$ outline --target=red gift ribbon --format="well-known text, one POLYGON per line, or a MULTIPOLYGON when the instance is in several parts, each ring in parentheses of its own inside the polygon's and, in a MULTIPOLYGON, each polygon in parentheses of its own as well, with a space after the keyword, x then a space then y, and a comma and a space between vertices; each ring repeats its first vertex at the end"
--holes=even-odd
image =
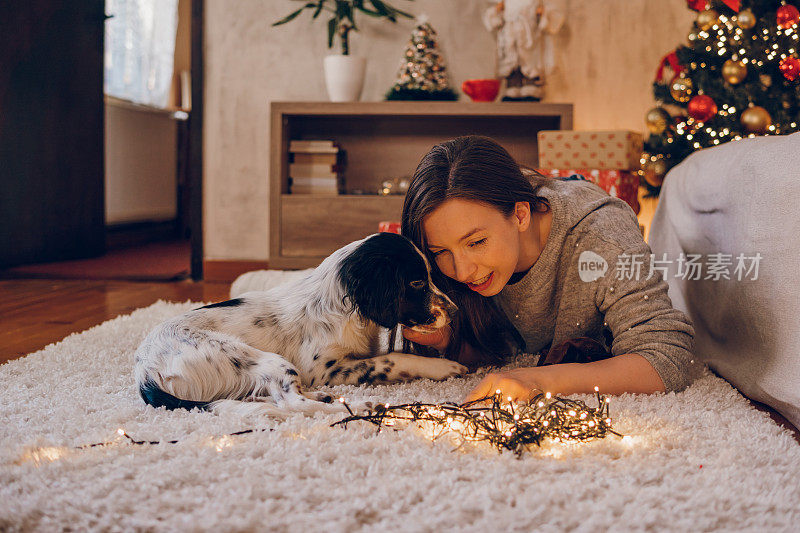
POLYGON ((662 57, 656 76, 656 81, 660 83, 663 79, 663 72, 666 65, 667 65, 668 63, 674 74, 670 82, 674 81, 685 68, 678 61, 676 50, 662 57))
POLYGON ((741 4, 740 0, 722 0, 724 4, 734 11, 738 13, 740 10, 741 4))

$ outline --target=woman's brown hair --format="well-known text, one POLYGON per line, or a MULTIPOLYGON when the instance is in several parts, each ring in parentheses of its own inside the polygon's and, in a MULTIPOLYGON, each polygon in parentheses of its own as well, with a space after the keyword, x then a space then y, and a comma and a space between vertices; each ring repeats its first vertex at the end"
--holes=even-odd
POLYGON ((426 244, 422 221, 446 200, 457 198, 480 202, 495 208, 508 218, 513 215, 516 202, 528 202, 532 211, 545 211, 549 205, 545 199, 537 195, 537 190, 547 178, 529 169, 524 173, 520 166, 503 147, 488 136, 464 136, 434 146, 422 159, 416 169, 404 202, 401 233, 413 241, 431 262, 433 283, 445 292, 458 306, 459 310, 452 322, 453 336, 445 355, 451 359, 459 359, 465 349, 478 353, 478 364, 501 364, 515 345, 524 349, 524 342, 503 312, 493 301, 474 292, 465 285, 442 274, 426 244))

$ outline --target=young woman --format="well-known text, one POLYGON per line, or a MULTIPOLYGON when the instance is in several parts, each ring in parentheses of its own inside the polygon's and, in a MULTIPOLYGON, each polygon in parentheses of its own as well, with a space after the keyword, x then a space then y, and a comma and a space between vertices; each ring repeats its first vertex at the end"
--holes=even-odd
POLYGON ((646 393, 682 390, 690 383, 694 329, 685 315, 672 307, 662 275, 652 269, 651 252, 641 235, 635 214, 624 201, 611 197, 596 185, 578 178, 553 179, 522 170, 505 149, 489 138, 468 135, 435 146, 419 163, 406 197, 402 217, 402 234, 410 238, 426 255, 433 266, 434 280, 461 308, 450 326, 429 335, 404 330, 406 339, 433 348, 470 367, 502 363, 518 352, 541 354, 537 366, 487 374, 466 400, 482 398, 498 389, 518 400, 530 399, 538 390, 564 394, 593 392, 596 385, 603 394, 646 393))

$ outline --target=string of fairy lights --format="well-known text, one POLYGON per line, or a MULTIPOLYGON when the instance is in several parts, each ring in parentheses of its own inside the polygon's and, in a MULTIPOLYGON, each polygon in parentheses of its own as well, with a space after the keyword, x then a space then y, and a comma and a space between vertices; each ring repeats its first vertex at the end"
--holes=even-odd
POLYGON ((609 408, 610 399, 601 395, 595 386, 598 407, 594 408, 579 400, 553 396, 550 392, 539 393, 527 402, 514 402, 511 397, 504 398, 499 388, 492 396, 461 404, 450 403, 438 404, 417 403, 379 406, 364 414, 354 414, 333 424, 345 426, 356 421, 364 421, 375 425, 379 430, 410 423, 421 427, 433 441, 444 435, 452 436, 459 447, 467 443, 486 442, 500 451, 509 450, 520 456, 534 445, 539 447, 545 439, 552 439, 556 442, 583 442, 603 438, 610 434, 625 437, 612 429, 609 408))
MULTIPOLYGON (((402 429, 413 423, 432 442, 448 435, 458 449, 471 443, 487 443, 498 451, 509 450, 518 456, 549 439, 559 443, 585 442, 604 438, 611 434, 621 437, 625 440, 630 438, 613 430, 609 407, 610 399, 599 393, 599 388, 595 387, 597 407, 591 407, 582 401, 553 395, 549 392, 542 392, 527 401, 515 401, 510 397, 504 397, 499 389, 491 396, 465 403, 429 403, 379 404, 361 413, 353 412, 345 398, 339 398, 348 412, 348 416, 330 425, 346 429, 355 422, 365 422, 375 425, 378 432, 387 429, 402 429)), ((101 447, 117 446, 124 443, 137 446, 176 444, 182 440, 144 440, 136 439, 119 427, 116 440, 71 447, 39 447, 27 451, 19 461, 38 464, 55 461, 75 452, 101 447)), ((235 445, 237 436, 274 431, 274 428, 251 428, 205 439, 218 452, 235 445)))

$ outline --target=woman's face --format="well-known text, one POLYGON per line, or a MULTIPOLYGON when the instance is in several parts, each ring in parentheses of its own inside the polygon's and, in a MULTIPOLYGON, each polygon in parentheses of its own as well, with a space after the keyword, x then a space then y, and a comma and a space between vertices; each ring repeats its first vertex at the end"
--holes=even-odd
POLYGON ((484 296, 492 296, 500 292, 515 271, 523 270, 531 266, 520 265, 520 253, 522 237, 530 225, 530 210, 528 202, 517 202, 515 213, 508 217, 492 206, 475 201, 460 199, 451 199, 444 202, 422 221, 427 246, 442 273, 451 278, 464 283, 471 289, 484 296))

